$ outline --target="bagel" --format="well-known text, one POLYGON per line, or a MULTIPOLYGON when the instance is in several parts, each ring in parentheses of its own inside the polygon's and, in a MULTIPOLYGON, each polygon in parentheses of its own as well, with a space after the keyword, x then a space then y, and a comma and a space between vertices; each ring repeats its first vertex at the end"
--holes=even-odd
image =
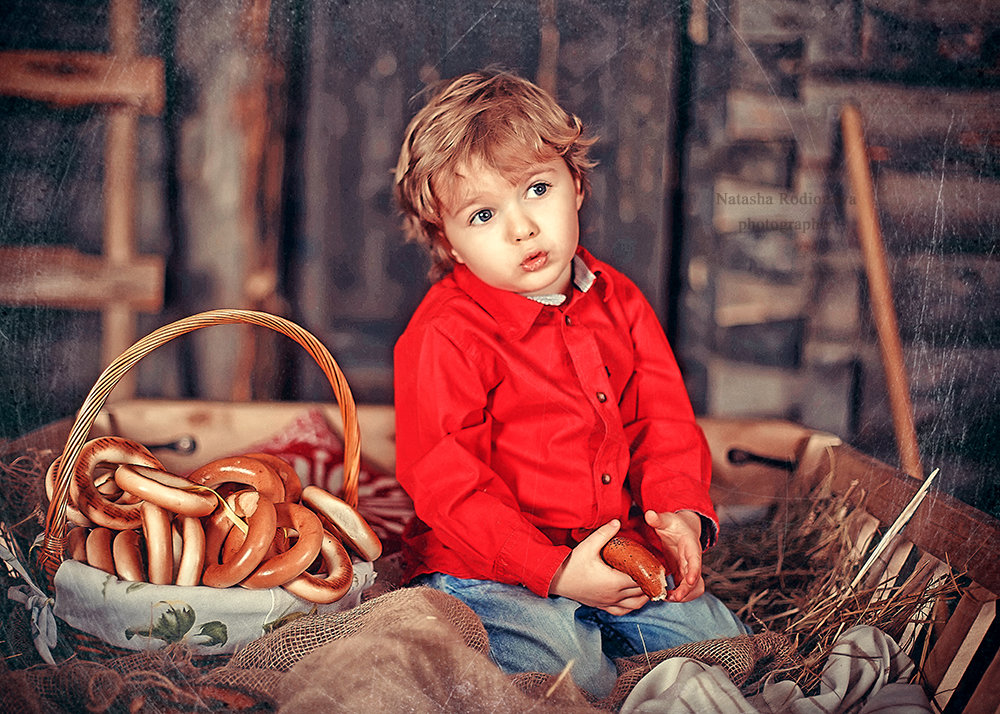
MULTIPOLYGON (((47 499, 51 502, 53 498, 55 487, 55 477, 61 463, 62 458, 61 454, 53 460, 46 472, 44 480, 45 491, 47 499)), ((84 527, 89 529, 95 525, 90 519, 83 515, 73 503, 68 501, 65 508, 65 512, 67 520, 75 525, 84 527)))
POLYGON ((181 586, 195 586, 200 584, 205 564, 206 552, 206 540, 205 531, 199 518, 187 516, 179 517, 183 545, 175 579, 175 584, 181 586))
POLYGON ((95 484, 95 473, 98 465, 136 464, 162 470, 162 464, 140 443, 120 437, 106 436, 90 440, 83 447, 70 482, 70 498, 83 515, 97 525, 117 530, 126 530, 138 528, 140 523, 139 503, 116 503, 99 492, 95 484))
POLYGON ((141 538, 139 532, 134 530, 125 530, 117 533, 114 538, 112 546, 113 559, 118 578, 122 580, 140 582, 146 580, 140 543, 141 538))
MULTIPOLYGON (((246 489, 228 494, 211 515, 204 520, 206 564, 220 562, 220 556, 228 560, 234 552, 223 556, 223 547, 230 532, 234 528, 236 518, 246 518, 244 507, 238 499, 241 494, 252 494, 254 498, 259 499, 259 494, 251 489, 246 489)), ((256 500, 254 500, 252 509, 256 509, 256 500)), ((242 527, 247 528, 245 522, 242 527)))
POLYGON ((349 555, 343 545, 336 536, 324 531, 320 553, 327 576, 321 577, 305 572, 282 586, 286 591, 300 598, 319 604, 327 604, 337 601, 349 591, 353 582, 353 566, 349 555))
POLYGON ((86 538, 85 549, 88 564, 112 575, 116 573, 113 557, 112 548, 113 531, 105 527, 94 527, 86 538))
POLYGON ((366 560, 374 562, 382 553, 382 544, 377 535, 361 514, 346 502, 318 486, 308 485, 302 490, 301 501, 318 515, 325 529, 337 536, 348 546, 366 560))
POLYGON ((266 499, 273 503, 279 503, 285 501, 285 488, 281 478, 272 468, 260 460, 245 456, 232 456, 215 460, 197 469, 188 476, 188 480, 195 484, 212 487, 227 483, 234 483, 249 486, 260 492, 266 499))
POLYGON ((281 479, 285 490, 284 501, 294 503, 299 501, 303 487, 299 476, 294 467, 285 460, 273 454, 255 452, 244 455, 263 462, 276 472, 281 479))
POLYGON ((87 562, 86 547, 86 542, 89 532, 88 528, 76 526, 70 529, 67 534, 66 548, 65 553, 71 559, 86 563, 87 562))
MULTIPOLYGON (((202 576, 202 584, 213 587, 224 588, 238 584, 254 571, 260 564, 274 538, 277 520, 275 507, 272 502, 264 498, 260 498, 253 513, 247 520, 248 531, 244 541, 237 552, 230 558, 218 559, 224 539, 213 535, 212 548, 208 547, 208 534, 206 534, 206 566, 202 576)), ((217 523, 213 513, 213 533, 217 523)))
POLYGON ((140 508, 142 529, 146 543, 148 582, 161 585, 173 583, 174 560, 173 555, 173 535, 171 519, 171 514, 164 508, 148 501, 143 501, 140 508))
POLYGON ((298 536, 294 544, 286 550, 266 560, 240 583, 243 587, 254 589, 265 589, 282 585, 302 574, 319 555, 323 541, 324 531, 318 516, 302 505, 291 503, 276 504, 277 526, 281 528, 292 528, 297 532, 298 536))
POLYGON ((155 504, 173 513, 196 517, 208 516, 215 509, 217 501, 213 493, 205 487, 194 484, 189 480, 162 470, 134 464, 123 464, 117 468, 114 474, 114 480, 122 490, 138 498, 155 504))

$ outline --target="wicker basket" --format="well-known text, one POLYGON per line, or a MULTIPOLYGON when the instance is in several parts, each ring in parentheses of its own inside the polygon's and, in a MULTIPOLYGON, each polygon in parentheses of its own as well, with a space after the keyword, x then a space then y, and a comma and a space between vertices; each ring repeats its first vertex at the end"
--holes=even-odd
MULTIPOLYGON (((342 416, 344 435, 344 472, 341 498, 354 507, 358 506, 358 484, 360 468, 360 437, 355 403, 344 375, 326 348, 310 333, 287 319, 261 312, 232 309, 221 309, 196 314, 159 328, 136 342, 105 369, 89 393, 76 417, 62 453, 61 463, 55 476, 52 496, 46 513, 45 526, 37 553, 39 574, 49 592, 55 595, 56 614, 66 622, 60 625, 61 636, 67 622, 71 633, 80 626, 69 622, 59 611, 60 593, 76 607, 81 601, 81 592, 60 592, 56 575, 66 568, 91 570, 84 579, 73 579, 74 583, 89 582, 83 588, 103 591, 107 583, 98 586, 96 570, 75 561, 64 562, 67 533, 67 509, 71 477, 95 420, 112 390, 127 372, 146 355, 174 338, 204 327, 227 324, 250 324, 268 328, 286 335, 302 346, 318 364, 332 386, 342 416)), ((210 590, 202 586, 192 588, 168 585, 149 587, 149 608, 171 602, 185 602, 190 591, 210 590)), ((229 603, 242 599, 234 611, 245 611, 248 591, 237 586, 220 590, 211 589, 220 611, 226 611, 229 603)), ((343 602, 333 603, 337 610, 348 607, 360 597, 360 592, 374 577, 370 567, 362 575, 343 602)), ((119 654, 120 643, 107 642, 108 653, 119 654)), ((89 648, 93 649, 95 631, 84 632, 89 648)), ((274 588, 274 596, 296 600, 279 588, 274 588)), ((310 603, 299 601, 303 612, 316 608, 310 603)), ((243 643, 229 642, 229 651, 243 643)), ((88 606, 87 617, 94 618, 94 611, 88 606)), ((290 614, 287 608, 278 615, 286 617, 290 614)))

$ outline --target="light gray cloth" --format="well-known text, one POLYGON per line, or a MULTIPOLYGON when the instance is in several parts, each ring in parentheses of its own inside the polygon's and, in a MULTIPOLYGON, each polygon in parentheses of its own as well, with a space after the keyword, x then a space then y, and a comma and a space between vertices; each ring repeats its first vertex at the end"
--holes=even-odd
POLYGON ((907 683, 915 670, 912 662, 889 636, 872 626, 856 626, 842 634, 835 643, 823 669, 819 694, 807 696, 791 681, 767 681, 761 693, 747 700, 722 669, 689 658, 671 658, 658 665, 635 686, 621 708, 622 714, 650 714, 664 712, 719 712, 738 714, 871 714, 890 711, 896 714, 915 714, 932 711, 926 696, 919 685, 907 683))
POLYGON ((316 605, 296 597, 279 587, 262 590, 252 590, 236 587, 223 590, 205 586, 187 587, 122 581, 114 576, 80 562, 67 560, 60 565, 55 577, 55 615, 72 627, 95 636, 116 647, 134 650, 148 650, 183 641, 199 654, 231 653, 260 637, 283 620, 300 613, 343 611, 357 605, 364 590, 373 584, 375 575, 371 562, 359 562, 354 564, 354 581, 348 593, 338 601, 327 605, 316 605))

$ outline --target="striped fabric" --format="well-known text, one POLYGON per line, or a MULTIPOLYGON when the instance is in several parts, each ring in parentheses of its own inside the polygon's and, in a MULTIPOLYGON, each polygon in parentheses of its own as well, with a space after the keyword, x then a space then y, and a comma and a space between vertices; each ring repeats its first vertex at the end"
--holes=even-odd
MULTIPOLYGON (((247 450, 271 453, 284 459, 294 466, 304 485, 316 485, 336 494, 342 487, 344 454, 342 440, 332 428, 321 410, 312 409, 300 415, 267 440, 247 450)), ((386 472, 369 463, 362 457, 358 481, 358 509, 382 541, 384 553, 389 554, 400 549, 403 528, 413 512, 412 502, 399 486, 394 474, 386 472)))
MULTIPOLYGON (((944 714, 973 713, 1000 714, 1000 624, 998 596, 972 583, 966 588, 958 602, 926 603, 920 616, 908 625, 898 644, 919 666, 922 681, 935 708, 944 714)), ((909 542, 897 536, 897 541, 884 552, 866 579, 866 585, 877 586, 873 601, 904 585, 912 589, 949 577, 951 569, 947 563, 921 551, 909 542)), ((864 518, 854 533, 852 556, 860 559, 877 539, 876 520, 864 518)))

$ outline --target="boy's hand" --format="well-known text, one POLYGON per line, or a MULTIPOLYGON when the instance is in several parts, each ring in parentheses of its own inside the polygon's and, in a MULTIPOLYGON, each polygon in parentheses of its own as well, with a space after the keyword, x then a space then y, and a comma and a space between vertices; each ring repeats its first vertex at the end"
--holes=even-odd
POLYGON ((673 576, 675 587, 668 595, 667 600, 674 602, 686 602, 694 599, 706 592, 702 576, 701 521, 700 516, 692 511, 684 510, 673 513, 669 512, 659 513, 649 510, 644 513, 646 523, 655 530, 660 539, 666 559, 668 572, 673 576))
POLYGON ((601 550, 620 528, 620 521, 612 520, 592 533, 575 547, 554 576, 549 589, 550 593, 572 599, 583 604, 604 610, 614 615, 622 615, 644 606, 648 600, 636 583, 627 575, 611 568, 602 559, 601 550))

